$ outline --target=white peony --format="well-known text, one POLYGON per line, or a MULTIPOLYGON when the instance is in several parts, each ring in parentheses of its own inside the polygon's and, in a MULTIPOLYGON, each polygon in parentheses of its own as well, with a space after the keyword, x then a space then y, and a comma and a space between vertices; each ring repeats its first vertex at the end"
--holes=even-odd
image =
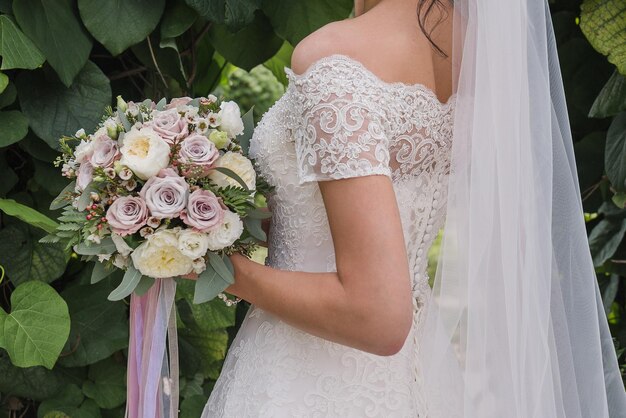
POLYGON ((162 169, 168 166, 170 149, 169 145, 155 132, 150 128, 142 128, 138 130, 134 129, 124 135, 123 141, 123 145, 120 151, 122 155, 120 162, 121 165, 126 166, 134 172, 140 179, 145 180, 156 175, 162 169))
POLYGON ((192 259, 202 257, 206 254, 208 247, 208 238, 206 233, 197 232, 191 229, 185 229, 180 232, 178 236, 178 248, 182 254, 192 259))
POLYGON ((220 103, 220 111, 218 114, 221 121, 219 128, 226 132, 231 139, 243 133, 244 129, 244 126, 239 107, 234 101, 230 101, 220 103))
POLYGON ((172 278, 191 273, 193 270, 193 259, 186 256, 178 249, 178 231, 174 229, 162 229, 148 236, 146 241, 134 250, 131 256, 135 268, 140 271, 143 275, 154 278, 172 278))
MULTIPOLYGON (((251 191, 256 188, 256 174, 253 166, 250 160, 238 152, 228 151, 215 162, 215 166, 228 168, 237 174, 246 184, 251 191)), ((216 170, 212 170, 208 177, 219 187, 225 187, 231 185, 237 187, 242 187, 235 179, 216 170)))
POLYGON ((93 152, 94 145, 93 141, 89 140, 81 140, 79 144, 75 147, 74 154, 75 161, 79 164, 81 164, 90 158, 90 157, 93 152))
POLYGON ((219 227, 212 231, 208 232, 208 248, 213 251, 221 250, 232 245, 241 235, 244 229, 243 222, 237 214, 229 211, 225 211, 224 221, 219 227))

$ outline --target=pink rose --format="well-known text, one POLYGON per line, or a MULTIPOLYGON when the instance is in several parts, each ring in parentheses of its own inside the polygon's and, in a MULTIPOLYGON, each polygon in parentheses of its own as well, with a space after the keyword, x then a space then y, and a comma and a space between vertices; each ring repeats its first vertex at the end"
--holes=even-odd
POLYGON ((93 153, 90 158, 91 164, 95 167, 99 167, 103 168, 112 167, 114 162, 119 159, 121 155, 119 151, 118 143, 107 136, 100 136, 94 140, 93 153))
POLYGON ((207 175, 209 170, 213 165, 219 156, 219 152, 214 143, 204 136, 199 134, 192 134, 181 142, 179 153, 179 161, 187 166, 183 174, 187 177, 202 177, 207 175))
POLYGON ((87 160, 80 165, 77 174, 76 185, 76 189, 81 191, 85 189, 91 182, 93 178, 93 167, 91 163, 87 160))
POLYGON ((169 104, 165 106, 165 109, 168 110, 174 108, 179 108, 179 107, 187 105, 192 99, 189 97, 181 97, 179 98, 175 98, 171 100, 169 104))
POLYGON ((161 169, 156 177, 152 177, 146 182, 141 191, 140 195, 145 201, 152 215, 158 218, 173 218, 178 217, 186 205, 189 192, 189 186, 184 179, 177 174, 176 171, 170 168, 161 169))
POLYGON ((167 142, 171 144, 184 137, 189 133, 188 128, 188 124, 186 120, 182 118, 176 108, 163 111, 158 111, 154 112, 154 116, 150 124, 153 130, 167 142))
POLYGON ((180 216, 184 223, 191 227, 198 232, 207 232, 221 225, 223 222, 225 214, 225 209, 220 201, 212 192, 203 189, 199 189, 190 194, 186 209, 181 212, 180 216))
POLYGON ((149 215, 145 201, 141 197, 124 196, 116 199, 107 210, 106 218, 113 232, 122 236, 125 236, 136 232, 145 225, 149 215))

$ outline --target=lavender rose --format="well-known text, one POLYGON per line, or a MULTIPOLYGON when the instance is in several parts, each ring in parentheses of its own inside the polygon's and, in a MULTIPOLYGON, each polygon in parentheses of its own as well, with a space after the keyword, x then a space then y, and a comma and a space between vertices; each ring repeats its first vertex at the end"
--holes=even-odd
POLYGON ((184 178, 180 177, 174 170, 170 168, 160 170, 157 176, 149 179, 141 190, 140 195, 145 201, 152 215, 158 218, 173 218, 178 217, 186 205, 189 191, 189 187, 184 178))
POLYGON ((199 134, 193 134, 182 141, 179 152, 179 161, 188 166, 183 174, 187 177, 201 177, 207 175, 209 169, 219 157, 219 152, 215 144, 206 137, 199 134))
POLYGON ((155 111, 151 125, 152 129, 162 137, 166 141, 171 144, 184 137, 188 134, 188 125, 186 120, 180 116, 180 114, 176 108, 163 111, 155 111))
POLYGON ((119 235, 124 236, 135 233, 146 224, 147 219, 149 215, 147 206, 144 200, 140 197, 124 196, 116 199, 107 210, 106 218, 113 232, 119 235))
POLYGON ((223 223, 225 210, 218 198, 211 191, 201 189, 193 192, 189 196, 187 208, 181 212, 180 216, 184 223, 191 227, 198 232, 208 232, 218 227, 223 223))
POLYGON ((100 136, 94 141, 93 152, 90 158, 91 164, 95 167, 107 168, 113 166, 114 162, 120 158, 120 155, 118 143, 106 136, 100 136))

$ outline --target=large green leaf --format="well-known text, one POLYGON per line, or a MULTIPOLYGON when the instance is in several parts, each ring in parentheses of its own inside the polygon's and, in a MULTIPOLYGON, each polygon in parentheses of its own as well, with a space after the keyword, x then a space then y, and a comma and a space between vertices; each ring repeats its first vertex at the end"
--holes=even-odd
POLYGON ((266 15, 270 18, 272 25, 277 33, 293 45, 295 45, 306 36, 312 32, 328 23, 347 18, 352 10, 353 6, 353 0, 262 0, 262 8, 266 15))
POLYGON ((4 147, 19 141, 25 137, 28 132, 28 119, 19 111, 13 110, 11 111, 0 111, 0 147, 4 147))
POLYGON ((181 319, 186 324, 197 327, 202 330, 207 331, 212 331, 227 328, 235 325, 235 306, 228 307, 220 300, 216 298, 204 303, 199 304, 193 303, 194 295, 194 285, 192 281, 188 280, 179 280, 177 286, 177 305, 181 319))
POLYGON ((0 95, 0 108, 3 108, 13 104, 17 96, 17 91, 14 83, 9 82, 8 86, 5 89, 0 95))
POLYGON ((78 0, 78 5, 83 22, 92 35, 114 55, 118 55, 129 47, 142 41, 153 31, 159 22, 164 10, 165 0, 136 0, 132 1, 114 0, 101 1, 97 0, 78 0))
POLYGON ((37 413, 37 418, 46 418, 48 413, 55 417, 54 412, 61 412, 72 418, 101 418, 100 410, 97 405, 93 400, 85 398, 80 388, 74 384, 70 384, 65 387, 54 397, 46 400, 40 404, 37 413))
POLYGON ((0 152, 0 177, 2 180, 0 183, 0 196, 4 196, 17 184, 18 180, 17 176, 11 167, 7 163, 5 156, 5 152, 0 152))
POLYGON ((113 288, 110 278, 93 285, 88 284, 75 286, 61 293, 68 304, 72 325, 69 339, 65 350, 72 353, 60 359, 60 363, 67 367, 82 366, 92 364, 109 357, 115 352, 126 347, 128 343, 128 323, 126 306, 122 303, 115 303, 107 300, 107 296, 113 288))
POLYGON ((17 84, 20 102, 22 110, 28 118, 30 126, 35 133, 55 149, 59 149, 58 141, 61 136, 74 134, 78 129, 83 128, 88 132, 93 131, 100 121, 106 107, 111 101, 111 91, 109 80, 95 64, 87 62, 70 88, 66 88, 63 84, 47 78, 43 71, 23 72, 17 79, 17 84))
POLYGON ((35 43, 44 54, 48 62, 55 70, 63 84, 70 86, 87 61, 91 50, 91 42, 74 13, 72 0, 20 0, 13 2, 13 8, 17 21, 22 29, 35 43))
POLYGON ((52 369, 68 337, 70 328, 70 319, 66 302, 61 298, 53 288, 43 282, 31 281, 17 286, 11 296, 11 312, 7 314, 4 310, 0 310, 0 345, 7 350, 13 364, 20 367, 42 366, 52 369))
POLYGON ((208 398, 203 395, 192 395, 194 396, 187 397, 181 402, 180 417, 178 418, 196 418, 202 415, 203 409, 207 402, 208 398))
POLYGON ((281 48, 274 56, 264 63, 264 66, 271 70, 274 76, 285 86, 289 83, 285 72, 285 67, 290 67, 291 63, 291 57, 294 49, 292 45, 285 41, 281 48))
POLYGON ((219 53, 227 60, 235 65, 244 69, 249 70, 267 60, 277 53, 283 44, 283 40, 275 34, 269 21, 262 13, 257 13, 253 22, 236 33, 231 33, 225 24, 216 24, 212 26, 209 35, 212 44, 219 53))
POLYGON ((34 69, 42 65, 45 60, 45 58, 33 42, 20 31, 10 17, 6 15, 0 15, 0 55, 2 58, 2 64, 0 68, 4 70, 17 68, 34 69))
POLYGON ((584 0, 581 7, 580 25, 581 29, 595 49, 601 53, 608 56, 608 60, 617 66, 618 70, 624 75, 626 75, 626 2, 623 0, 584 0))
POLYGON ((24 398, 33 399, 39 401, 52 396, 59 391, 61 385, 61 381, 55 372, 40 366, 24 368, 14 366, 11 362, 6 352, 0 349, 0 393, 7 395, 12 395, 24 398))
POLYGON ((82 388, 85 395, 95 401, 100 408, 110 409, 124 404, 126 397, 126 384, 125 380, 126 370, 125 365, 121 364, 111 357, 89 366, 89 380, 84 383, 82 388))
POLYGON ((42 244, 37 241, 44 235, 25 225, 11 224, 0 231, 0 263, 5 269, 12 282, 17 285, 30 280, 47 282, 51 282, 60 277, 65 270, 67 257, 62 245, 58 244, 42 244))
POLYGON ((29 207, 16 202, 15 200, 9 199, 0 199, 0 211, 2 211, 8 215, 13 216, 33 226, 44 230, 49 233, 53 233, 58 225, 56 222, 39 212, 29 207))
POLYGON ((616 70, 604 87, 594 102, 589 113, 589 117, 603 118, 616 115, 618 113, 626 110, 626 76, 622 75, 616 70))
POLYGON ((220 24, 224 24, 232 30, 240 29, 252 21, 254 17, 254 13, 260 6, 261 0, 213 0, 209 1, 205 0, 185 0, 187 4, 193 8, 203 17, 213 22, 220 24))
POLYGON ((623 112, 615 117, 609 129, 607 134, 605 158, 605 164, 606 172, 614 188, 618 191, 626 191, 626 112, 623 112))
POLYGON ((198 14, 185 3, 184 0, 176 0, 173 2, 168 3, 160 27, 161 37, 162 39, 175 38, 186 32, 198 18, 198 14))

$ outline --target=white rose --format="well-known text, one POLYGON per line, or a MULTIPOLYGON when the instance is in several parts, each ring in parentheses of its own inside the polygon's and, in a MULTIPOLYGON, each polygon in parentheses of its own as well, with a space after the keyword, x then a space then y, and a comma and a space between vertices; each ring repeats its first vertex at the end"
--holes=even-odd
POLYGON ((220 103, 220 111, 218 114, 221 119, 220 129, 226 132, 231 139, 243 133, 244 126, 239 107, 236 103, 232 101, 220 103))
POLYGON ((191 273, 193 270, 193 260, 181 253, 178 247, 178 237, 177 231, 170 229, 165 229, 156 232, 148 237, 146 241, 136 248, 131 255, 135 268, 139 270, 143 275, 154 278, 172 278, 191 273))
POLYGON ((182 254, 192 259, 202 257, 206 254, 208 247, 208 238, 206 233, 197 232, 190 229, 185 229, 180 232, 178 238, 178 248, 182 254))
MULTIPOLYGON (((215 162, 215 166, 228 168, 234 172, 245 182, 249 189, 253 190, 256 186, 256 174, 253 166, 250 160, 238 152, 228 151, 215 162)), ((237 187, 242 187, 235 179, 216 170, 212 170, 208 177, 219 187, 225 187, 231 185, 237 187)))
POLYGON ((89 140, 81 140, 79 144, 76 147, 74 151, 74 156, 76 163, 81 164, 89 158, 93 152, 93 142, 89 140))
POLYGON ((155 132, 150 128, 143 128, 138 130, 134 129, 124 135, 123 141, 123 145, 120 151, 122 155, 120 162, 121 165, 126 166, 134 172, 140 179, 145 180, 155 175, 162 169, 168 166, 170 149, 169 145, 155 132))
POLYGON ((208 239, 208 248, 213 251, 221 250, 232 245, 241 235, 244 229, 243 223, 237 214, 229 211, 225 211, 224 221, 220 227, 207 233, 208 239))
POLYGON ((116 247, 117 252, 124 257, 126 257, 130 254, 131 254, 133 250, 132 249, 121 236, 115 233, 111 233, 111 238, 116 247))

